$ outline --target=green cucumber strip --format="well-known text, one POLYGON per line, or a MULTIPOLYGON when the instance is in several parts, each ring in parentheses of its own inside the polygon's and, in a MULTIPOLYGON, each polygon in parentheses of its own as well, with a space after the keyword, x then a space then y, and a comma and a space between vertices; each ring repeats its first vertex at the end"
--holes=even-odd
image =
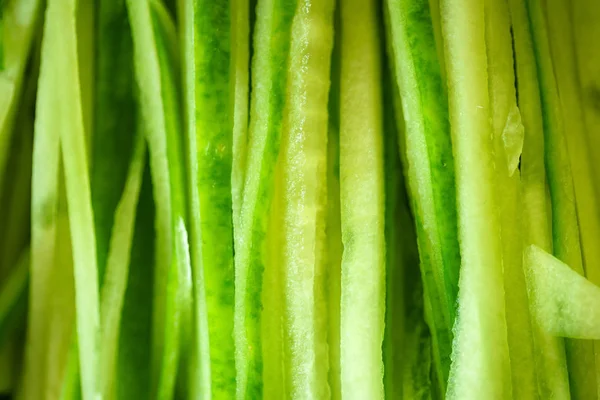
POLYGON ((434 351, 433 355, 441 392, 444 393, 450 366, 450 358, 452 338, 452 327, 455 319, 460 261, 457 238, 454 171, 446 93, 444 89, 428 1, 421 0, 415 3, 403 0, 388 0, 389 28, 394 58, 395 72, 407 128, 402 139, 408 168, 408 180, 417 227, 417 235, 420 251, 422 275, 431 306, 429 321, 433 337, 434 351))
POLYGON ((203 275, 200 230, 200 204, 196 172, 198 165, 196 146, 196 93, 195 88, 197 83, 196 74, 196 47, 202 45, 203 41, 197 44, 196 25, 196 2, 188 0, 179 0, 177 5, 179 13, 182 17, 180 24, 182 56, 183 88, 185 126, 186 164, 188 172, 188 187, 191 243, 190 250, 191 254, 193 286, 192 335, 190 346, 191 350, 187 367, 188 397, 211 397, 211 371, 210 348, 206 294, 203 275))
POLYGON ((96 49, 95 67, 94 122, 92 140, 91 181, 92 189, 92 203, 95 220, 98 266, 100 285, 102 289, 115 212, 125 187, 137 126, 138 111, 136 106, 133 64, 133 48, 125 1, 101 0, 97 6, 96 49))
POLYGON ((155 217, 149 166, 146 165, 136 213, 135 229, 131 252, 129 272, 119 331, 117 368, 116 399, 149 399, 151 395, 151 366, 153 281, 152 265, 155 265, 155 242, 154 225, 155 217))
POLYGON ((101 361, 101 389, 105 398, 110 398, 114 391, 115 371, 120 323, 128 279, 131 247, 133 238, 137 206, 142 182, 145 160, 145 144, 143 135, 139 134, 135 146, 134 152, 122 197, 116 209, 109 253, 107 259, 106 276, 101 292, 101 361))
MULTIPOLYGON (((46 380, 45 371, 45 362, 47 355, 48 326, 51 315, 51 305, 49 300, 56 249, 58 210, 58 188, 60 157, 59 132, 58 120, 52 111, 53 97, 58 85, 57 72, 53 63, 41 65, 37 98, 32 168, 31 235, 31 261, 28 324, 25 366, 21 397, 24 399, 43 398, 46 380)), ((42 56, 47 58, 55 52, 56 42, 50 39, 43 41, 42 56)), ((54 33, 47 23, 44 28, 45 37, 49 37, 54 33)))
MULTIPOLYGON (((548 0, 546 14, 548 21, 552 60, 554 66, 562 113, 575 193, 575 198, 584 266, 586 276, 593 284, 600 285, 600 247, 596 244, 600 238, 600 215, 598 189, 598 181, 594 179, 593 162, 591 156, 584 110, 583 96, 578 71, 571 11, 570 2, 559 0, 548 0)), ((595 349, 596 383, 598 394, 600 394, 600 341, 594 344, 595 349)))
POLYGON ((75 17, 75 2, 65 2, 53 1, 49 3, 46 21, 55 36, 49 36, 43 40, 59 40, 56 53, 42 55, 42 63, 54 63, 61 76, 69 77, 68 82, 61 82, 55 95, 59 99, 55 102, 65 174, 65 184, 68 205, 74 267, 77 335, 81 376, 82 396, 84 400, 97 398, 99 394, 99 385, 97 372, 99 357, 99 300, 94 226, 92 210, 89 178, 87 174, 88 168, 79 81, 75 17))
MULTIPOLYGON (((561 109, 562 103, 559 95, 558 76, 552 61, 552 51, 549 40, 545 9, 539 1, 527 1, 539 77, 544 126, 545 144, 545 162, 552 203, 553 251, 554 255, 579 273, 584 274, 579 228, 577 218, 576 195, 568 147, 571 140, 567 138, 566 123, 561 109)), ((597 388, 593 343, 567 339, 566 344, 567 365, 568 363, 571 395, 577 398, 593 399, 598 397, 597 388)))
MULTIPOLYGON (((521 173, 523 220, 523 239, 525 247, 533 243, 547 251, 552 250, 552 241, 549 211, 547 207, 548 197, 546 189, 546 172, 544 164, 544 139, 541 103, 530 24, 525 3, 521 0, 510 0, 509 4, 512 23, 513 37, 516 65, 518 102, 524 128, 524 138, 520 169, 521 173)), ((563 339, 548 334, 532 319, 535 364, 539 397, 550 399, 561 399, 569 397, 569 386, 563 339)))
POLYGON ((329 368, 328 381, 332 400, 341 400, 341 394, 340 320, 341 278, 341 264, 343 248, 341 229, 340 189, 340 163, 339 133, 340 103, 339 99, 340 89, 340 41, 341 37, 339 28, 341 23, 340 8, 336 6, 334 13, 334 46, 332 51, 331 72, 331 82, 328 107, 329 111, 329 125, 327 143, 327 204, 326 237, 327 242, 326 265, 326 273, 325 278, 328 291, 328 296, 327 300, 328 306, 326 313, 328 321, 327 332, 327 342, 329 349, 329 368))
POLYGON ((236 45, 244 45, 233 41, 237 36, 234 25, 235 12, 242 12, 243 2, 231 1, 217 3, 204 0, 186 3, 184 7, 188 16, 184 39, 186 95, 188 148, 189 182, 191 193, 192 222, 191 241, 194 287, 195 348, 198 353, 197 358, 196 377, 191 380, 198 387, 192 391, 229 399, 236 392, 235 354, 233 334, 234 306, 233 223, 232 212, 232 179, 240 177, 232 173, 235 111, 241 111, 236 100, 236 86, 239 68, 236 64, 236 45), (209 345, 208 351, 202 348, 202 340, 209 345))
POLYGON ((233 98, 233 112, 232 177, 232 206, 234 218, 234 230, 239 230, 240 216, 242 206, 244 179, 247 154, 249 113, 249 66, 250 34, 250 0, 236 0, 231 8, 232 37, 231 35, 232 50, 231 54, 234 79, 233 98))
POLYGON ((4 65, 5 64, 4 57, 5 59, 4 52, 4 9, 5 5, 2 1, 0 4, 0 72, 5 68, 4 65))
POLYGON ((494 180, 494 164, 486 54, 484 4, 476 0, 461 2, 450 0, 441 0, 442 28, 448 80, 449 108, 456 176, 459 236, 461 259, 457 319, 454 328, 452 363, 446 396, 450 399, 493 399, 511 396, 511 384, 503 283, 501 229, 497 208, 494 180))
POLYGON ((76 25, 77 51, 82 110, 82 115, 86 141, 87 158, 90 158, 92 154, 93 136, 93 119, 95 111, 94 107, 95 97, 95 55, 96 27, 95 29, 97 5, 95 0, 76 0, 76 25))
POLYGON ((244 190, 239 231, 236 232, 235 283, 236 290, 235 305, 235 329, 237 384, 237 398, 269 396, 275 398, 283 396, 283 339, 280 335, 283 310, 281 292, 280 263, 277 252, 270 252, 262 249, 281 247, 275 244, 281 240, 278 225, 280 217, 275 211, 276 185, 277 162, 280 151, 282 124, 287 84, 287 70, 292 20, 296 6, 296 0, 279 1, 261 0, 257 4, 253 46, 251 103, 244 190), (262 340, 271 345, 263 351, 262 340), (274 301, 269 301, 266 296, 273 296, 274 301), (261 314, 262 300, 265 308, 261 314))
MULTIPOLYGON (((582 104, 586 127, 586 137, 592 160, 598 160, 600 156, 600 114, 599 110, 600 88, 600 59, 595 49, 597 41, 600 40, 600 25, 596 23, 600 18, 600 4, 587 0, 571 3, 571 20, 578 22, 572 24, 574 31, 574 43, 576 52, 579 81, 581 86, 582 104)), ((592 163, 593 181, 596 186, 596 197, 600 194, 600 163, 592 163)), ((600 345, 597 341, 595 345, 596 363, 596 380, 600 383, 600 345)), ((586 260, 586 272, 589 279, 598 286, 599 281, 589 274, 586 260)), ((584 244, 584 259, 586 249, 584 244)), ((589 266, 596 269, 599 267, 589 266)))
POLYGON ((385 162, 386 192, 386 316, 384 344, 383 349, 385 398, 395 398, 428 399, 432 397, 430 376, 431 370, 431 346, 428 328, 423 315, 423 291, 419 267, 419 258, 414 223, 411 217, 399 153, 399 138, 405 134, 398 131, 405 129, 401 112, 397 112, 393 97, 397 88, 386 74, 383 82, 385 113, 385 144, 384 148, 385 162))
POLYGON ((27 62, 35 33, 39 26, 42 0, 12 0, 2 6, 3 22, 0 31, 2 46, 3 68, 0 68, 0 198, 2 198, 4 172, 9 150, 12 127, 20 100, 21 87, 24 79, 27 62))
POLYGON ((333 43, 333 1, 316 2, 300 1, 297 5, 291 29, 290 53, 287 82, 288 86, 284 117, 282 157, 283 224, 280 228, 282 236, 282 260, 284 296, 284 335, 286 396, 293 398, 299 397, 320 398, 328 397, 329 390, 326 370, 317 367, 317 363, 326 362, 327 353, 322 351, 327 345, 325 335, 317 335, 316 328, 326 308, 319 297, 320 271, 323 262, 321 250, 325 240, 322 214, 327 192, 319 185, 326 185, 327 127, 327 105, 329 89, 330 59, 333 43))
POLYGON ((157 238, 154 283, 152 358, 152 394, 158 398, 172 398, 177 373, 182 305, 179 301, 181 294, 181 271, 187 269, 187 257, 182 256, 182 244, 186 230, 185 224, 187 210, 182 142, 182 129, 180 116, 178 83, 176 65, 171 47, 176 37, 175 28, 166 11, 160 3, 144 1, 127 1, 127 5, 133 38, 134 50, 134 62, 140 97, 141 114, 145 123, 144 129, 148 143, 156 209, 155 229, 157 238))
POLYGON ((341 40, 340 129, 340 190, 342 238, 344 247, 341 269, 341 392, 343 398, 358 399, 370 398, 375 399, 384 397, 382 350, 385 310, 385 219, 382 93, 380 88, 381 68, 378 10, 374 1, 348 1, 341 4, 341 40))
POLYGON ((537 386, 533 348, 533 336, 528 305, 527 289, 523 269, 523 251, 520 185, 520 174, 517 169, 522 149, 524 130, 517 105, 510 19, 508 4, 505 0, 485 0, 485 29, 488 70, 488 83, 492 121, 495 164, 495 189, 497 194, 501 231, 502 253, 506 311, 506 320, 513 393, 514 398, 535 398, 537 394, 537 386))
POLYGON ((10 275, 4 280, 0 289, 0 343, 6 336, 10 318, 20 300, 25 294, 29 278, 30 258, 30 250, 26 249, 21 254, 16 264, 12 269, 10 275))
POLYGON ((578 274, 567 265, 555 257, 536 246, 531 244, 526 250, 525 254, 527 278, 530 286, 531 300, 536 317, 543 328, 552 335, 583 339, 600 339, 600 287, 578 274))

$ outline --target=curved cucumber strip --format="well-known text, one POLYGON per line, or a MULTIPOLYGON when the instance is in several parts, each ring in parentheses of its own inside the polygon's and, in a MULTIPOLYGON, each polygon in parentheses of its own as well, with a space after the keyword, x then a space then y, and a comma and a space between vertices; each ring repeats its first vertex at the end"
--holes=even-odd
POLYGON ((133 1, 127 3, 134 44, 134 56, 136 76, 140 93, 141 111, 145 122, 146 138, 148 142, 156 208, 156 232, 157 237, 154 290, 153 349, 153 394, 158 398, 170 398, 173 394, 178 363, 182 305, 179 300, 182 296, 181 273, 190 267, 183 248, 187 238, 185 225, 187 210, 181 120, 175 60, 172 46, 176 38, 175 28, 166 11, 158 2, 133 1))
POLYGON ((11 318, 11 315, 26 292, 27 284, 29 279, 30 257, 30 250, 26 249, 21 255, 16 265, 11 271, 11 273, 3 283, 0 289, 0 343, 6 337, 9 319, 11 318))
POLYGON ((535 398, 537 394, 537 386, 533 348, 533 337, 529 311, 526 285, 523 270, 523 252, 520 183, 520 173, 517 169, 523 144, 524 130, 517 105, 510 19, 508 3, 503 0, 486 0, 485 5, 486 29, 485 28, 488 69, 488 80, 492 121, 495 162, 496 186, 501 228, 502 254, 506 308, 506 318, 513 393, 514 398, 535 398))
POLYGON ((82 394, 83 399, 95 399, 99 394, 98 369, 99 353, 99 302, 95 237, 89 178, 87 174, 88 168, 79 83, 75 18, 75 2, 51 1, 48 6, 46 22, 49 27, 44 38, 47 46, 53 46, 54 51, 42 55, 42 63, 55 64, 55 68, 66 81, 58 83, 58 89, 53 95, 57 96, 53 105, 55 109, 63 157, 71 239, 75 284, 76 319, 82 394))
POLYGON ((408 180, 417 227, 417 237, 419 244, 422 274, 428 298, 431 304, 429 322, 433 337, 433 356, 441 390, 444 393, 449 371, 453 324, 455 319, 460 259, 458 250, 453 161, 448 119, 447 97, 444 90, 428 2, 424 0, 413 2, 402 0, 388 0, 387 7, 389 14, 389 30, 391 34, 395 69, 406 125, 403 141, 408 167, 408 180))
POLYGON ((510 371, 505 314, 505 302, 502 267, 502 249, 500 237, 500 225, 495 198, 492 129, 490 118, 484 18, 484 3, 476 0, 463 1, 441 0, 442 27, 448 82, 450 117, 456 174, 459 236, 461 255, 461 265, 458 302, 458 315, 454 331, 453 354, 447 393, 448 399, 496 399, 510 396, 510 371))
POLYGON ((323 259, 321 250, 324 245, 323 212, 326 192, 321 185, 326 185, 327 128, 327 103, 329 90, 330 60, 333 43, 333 1, 314 2, 301 0, 297 6, 292 25, 282 155, 283 207, 282 244, 282 260, 284 291, 284 324, 286 385, 287 395, 292 398, 302 397, 315 398, 327 397, 329 392, 326 372, 317 367, 317 363, 326 362, 324 349, 326 337, 315 332, 325 305, 320 303, 318 289, 323 259))
POLYGON ((527 277, 535 317, 543 328, 552 335, 583 339, 600 339, 600 288, 577 273, 567 265, 555 257, 536 246, 532 245, 526 249, 525 256, 527 277))
MULTIPOLYGON (((585 121, 583 99, 577 67, 577 62, 573 32, 574 25, 571 21, 570 2, 561 0, 548 0, 547 5, 547 15, 549 30, 549 38, 563 118, 565 123, 565 132, 575 192, 575 197, 585 272, 585 276, 596 285, 600 285, 600 248, 597 244, 600 239, 600 215, 598 189, 598 181, 594 179, 593 163, 585 121)), ((600 342, 595 342, 596 387, 600 396, 600 342)))
POLYGON ((122 197, 116 209, 111 238, 110 248, 107 259, 106 276, 101 293, 101 365, 102 393, 106 398, 110 398, 114 392, 115 370, 118 345, 119 330, 129 271, 130 255, 135 223, 138 199, 141 187, 145 161, 145 142, 141 133, 137 138, 130 167, 122 197))
POLYGON ((279 263, 272 255, 259 250, 268 243, 270 248, 278 238, 277 215, 274 208, 277 162, 280 150, 282 123, 287 84, 287 70, 292 20, 297 0, 274 1, 262 0, 257 3, 254 33, 254 53, 252 63, 252 92, 243 201, 240 219, 240 229, 236 234, 236 291, 235 322, 237 389, 238 398, 253 398, 263 396, 283 397, 283 357, 280 321, 283 313, 282 300, 274 292, 282 290, 279 275, 279 263), (261 313, 262 295, 268 295, 275 299, 264 303, 265 310, 261 313), (268 349, 262 349, 261 329, 269 345, 268 349), (269 290, 263 292, 263 278, 269 281, 269 290))
MULTIPOLYGON (((559 90, 557 72, 552 62, 545 10, 539 1, 528 0, 527 4, 532 28, 536 61, 540 82, 540 91, 543 115, 545 142, 545 163, 548 174, 548 180, 552 202, 553 254, 583 276, 584 272, 579 228, 577 218, 576 196, 569 153, 567 135, 559 90)), ((567 361, 569 372, 571 395, 576 398, 596 399, 598 395, 597 388, 593 343, 574 340, 566 340, 567 361)))
MULTIPOLYGON (((525 247, 533 243, 549 252, 552 248, 552 235, 547 205, 548 199, 546 188, 546 172, 544 164, 544 140, 541 101, 532 39, 526 6, 522 0, 510 0, 509 4, 512 23, 516 67, 519 108, 524 128, 523 148, 520 167, 523 205, 523 238, 525 247)), ((539 325, 536 320, 532 319, 533 340, 538 392, 543 399, 563 399, 569 397, 569 386, 564 344, 563 339, 548 334, 539 325)))
POLYGON ((382 344, 384 333, 385 286, 384 188, 383 127, 382 93, 380 88, 381 66, 377 7, 374 1, 348 1, 341 4, 342 33, 341 37, 340 134, 340 189, 342 238, 344 246, 342 261, 341 297, 341 390, 343 399, 379 399, 384 397, 383 379, 382 344))
POLYGON ((184 8, 189 15, 184 24, 185 71, 187 84, 186 98, 188 141, 192 218, 192 262, 194 266, 195 300, 195 347, 198 354, 193 374, 202 374, 203 367, 208 375, 191 378, 199 386, 193 391, 202 391, 205 395, 229 398, 234 395, 236 387, 233 332, 234 296, 232 196, 232 179, 239 179, 238 175, 232 173, 233 153, 233 135, 235 111, 241 112, 236 97, 237 83, 241 71, 235 63, 235 46, 244 44, 232 42, 232 38, 239 39, 238 32, 234 32, 234 13, 243 12, 243 3, 239 1, 215 2, 202 0, 185 3, 184 8), (203 340, 208 341, 209 347, 206 352, 201 350, 203 340))

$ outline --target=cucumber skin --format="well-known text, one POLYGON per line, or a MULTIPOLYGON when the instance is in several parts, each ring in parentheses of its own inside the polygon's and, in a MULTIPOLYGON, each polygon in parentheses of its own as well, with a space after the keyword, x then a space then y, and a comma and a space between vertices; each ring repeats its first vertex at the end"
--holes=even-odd
MULTIPOLYGON (((215 2, 207 0, 196 0, 193 5, 194 25, 194 67, 196 80, 194 89, 195 113, 187 118, 195 118, 195 130, 196 150, 197 170, 190 172, 195 175, 196 189, 199 202, 200 230, 196 239, 201 249, 201 265, 196 265, 195 269, 202 268, 210 349, 211 394, 217 398, 232 398, 236 391, 235 360, 233 333, 234 307, 234 277, 232 199, 232 168, 234 84, 232 58, 232 1, 215 2)), ((195 278, 198 283, 198 273, 195 278)))
MULTIPOLYGON (((552 204, 552 236, 555 256, 580 274, 584 274, 583 262, 575 198, 575 192, 565 133, 564 121, 561 114, 560 101, 548 40, 547 25, 542 5, 536 0, 528 0, 527 5, 532 29, 537 68, 539 77, 545 144, 545 161, 552 204)), ((574 339, 567 339, 565 343, 571 395, 576 398, 594 399, 598 397, 593 343, 574 339)))
POLYGON ((265 243, 269 234, 270 213, 275 187, 275 176, 280 149, 283 114, 286 99, 288 58, 290 46, 291 25, 296 6, 296 0, 287 0, 279 2, 261 0, 257 2, 254 38, 254 51, 252 63, 252 90, 247 163, 241 217, 241 230, 236 251, 236 288, 240 295, 236 295, 236 367, 238 371, 238 385, 237 398, 259 398, 263 396, 263 356, 266 352, 261 339, 263 276, 265 269, 276 267, 268 265, 265 243))
POLYGON ((395 55, 395 72, 406 122, 402 148, 407 152, 408 180, 416 226, 422 274, 426 293, 432 305, 428 318, 433 338, 435 364, 437 368, 441 392, 445 392, 445 383, 449 374, 453 324, 455 318, 458 287, 458 273, 460 266, 455 196, 454 169, 448 112, 447 96, 444 87, 428 2, 424 0, 413 2, 398 0, 388 0, 389 30, 393 38, 392 44, 395 55), (429 176, 420 176, 418 171, 429 171, 429 176))

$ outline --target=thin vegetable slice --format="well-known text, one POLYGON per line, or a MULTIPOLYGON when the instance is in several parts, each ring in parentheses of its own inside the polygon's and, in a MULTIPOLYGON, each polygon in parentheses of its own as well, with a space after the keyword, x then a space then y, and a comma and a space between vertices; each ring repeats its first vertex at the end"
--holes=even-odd
MULTIPOLYGON (((545 147, 545 162, 552 205, 553 254, 580 274, 584 273, 579 227, 577 219, 576 195, 568 147, 567 134, 560 96, 556 70, 552 62, 547 22, 541 2, 530 0, 527 3, 533 35, 533 39, 540 85, 540 93, 544 125, 545 147)), ((569 370, 570 389, 572 397, 594 399, 598 397, 597 388, 593 343, 573 340, 566 340, 567 363, 569 370)))
POLYGON ((500 225, 495 198, 492 132, 490 117, 484 19, 484 3, 476 0, 463 1, 441 0, 442 27, 448 84, 450 118, 456 175, 459 236, 461 255, 461 264, 458 301, 458 314, 454 331, 455 335, 450 376, 446 395, 450 399, 496 399, 511 395, 511 384, 505 313, 505 301, 502 268, 502 248, 500 238, 500 225))
POLYGON ((111 398, 114 394, 115 371, 120 323, 129 274, 130 254, 134 231, 137 205, 142 182, 145 160, 145 144, 143 135, 138 134, 130 167, 122 197, 116 209, 106 267, 106 276, 101 292, 101 360, 101 390, 105 398, 111 398))
POLYGON ((577 273, 567 265, 555 257, 536 246, 532 245, 526 249, 525 256, 527 277, 535 316, 543 328, 552 335, 583 339, 600 339, 600 288, 577 273))
POLYGON ((395 74, 397 80, 406 127, 402 140, 407 165, 408 181, 416 223, 422 273, 426 294, 431 305, 428 320, 432 334, 434 365, 436 369, 440 391, 444 393, 450 366, 450 358, 452 338, 452 328, 455 318, 460 260, 457 237, 454 170, 448 113, 447 98, 441 78, 441 69, 428 2, 424 0, 416 2, 400 0, 388 0, 389 28, 394 58, 395 74))
POLYGON ((10 320, 14 312, 17 308, 21 300, 25 295, 29 278, 30 256, 30 250, 26 249, 20 256, 16 265, 12 270, 10 275, 2 284, 0 291, 0 343, 6 338, 10 324, 10 320))
POLYGON ((533 336, 528 305, 527 291, 523 269, 523 252, 520 183, 520 173, 517 169, 521 154, 524 137, 524 130, 517 105, 510 19, 508 4, 505 0, 485 0, 485 28, 488 71, 488 82, 492 120, 495 166, 495 187, 498 201, 501 232, 503 273, 504 279, 507 333, 509 349, 513 394, 514 398, 535 398, 537 394, 537 386, 533 348, 533 336))
POLYGON ((317 323, 324 308, 318 297, 319 273, 322 260, 320 251, 325 240, 322 222, 319 217, 324 205, 323 186, 326 182, 327 128, 327 103, 329 90, 330 60, 333 43, 333 1, 316 2, 299 1, 292 22, 288 84, 284 122, 282 158, 283 206, 282 247, 282 260, 284 292, 284 334, 286 395, 293 398, 301 396, 320 398, 328 396, 327 371, 317 368, 317 362, 327 362, 320 358, 326 338, 316 332, 317 323))
MULTIPOLYGON (((241 1, 214 2, 204 0, 185 2, 183 8, 186 14, 184 44, 186 87, 189 182, 191 192, 192 240, 191 247, 195 289, 194 311, 195 329, 195 347, 198 354, 194 369, 199 375, 204 368, 207 375, 193 378, 197 385, 192 396, 209 395, 232 397, 236 389, 233 330, 234 298, 233 232, 232 201, 232 179, 236 182, 235 191, 239 195, 239 164, 243 158, 236 158, 236 169, 232 177, 235 108, 240 113, 240 96, 244 96, 242 87, 236 85, 236 79, 245 80, 240 74, 248 74, 232 58, 240 55, 235 46, 243 46, 242 40, 233 22, 237 11, 242 13, 247 4, 241 1), (208 341, 209 349, 202 351, 202 341, 208 341), (240 39, 239 43, 233 42, 233 38, 240 39)), ((244 136, 237 120, 236 134, 244 136)), ((236 137, 236 152, 241 149, 238 140, 244 140, 236 137)))
POLYGON ((237 386, 237 398, 268 396, 283 397, 283 344, 281 320, 283 312, 279 254, 277 242, 281 236, 277 225, 280 213, 275 211, 275 199, 282 197, 276 191, 278 166, 287 83, 287 72, 292 20, 296 6, 296 0, 277 1, 261 0, 257 4, 254 31, 254 51, 252 63, 252 81, 251 104, 244 189, 240 220, 240 229, 235 233, 236 241, 235 267, 236 271, 235 325, 237 386), (263 352, 262 339, 270 344, 263 352), (265 309, 260 312, 263 301, 265 309), (265 249, 274 248, 274 252, 265 249))
POLYGON ((181 320, 183 304, 179 301, 183 294, 182 276, 190 267, 185 252, 187 237, 186 231, 187 209, 182 141, 182 131, 176 63, 173 45, 176 41, 176 32, 173 24, 161 3, 131 0, 127 4, 133 38, 136 78, 140 92, 140 106, 149 150, 156 210, 156 253, 154 282, 152 368, 152 394, 158 398, 169 398, 173 395, 179 357, 181 320))
POLYGON ((341 386, 342 397, 351 399, 380 398, 384 397, 382 346, 384 331, 385 289, 385 250, 383 126, 382 94, 379 84, 381 77, 381 63, 377 8, 374 1, 350 1, 341 2, 341 24, 340 145, 340 189, 342 238, 344 247, 342 260, 341 295, 341 386))
MULTIPOLYGON (((516 69, 519 108, 524 128, 524 139, 520 166, 523 204, 523 239, 525 247, 532 244, 550 252, 552 248, 551 222, 547 205, 549 201, 546 186, 546 170, 544 164, 544 137, 540 94, 531 31, 525 2, 518 0, 511 0, 509 4, 512 24, 516 69)), ((564 344, 563 339, 548 334, 539 325, 536 320, 532 319, 535 364, 539 394, 542 398, 555 399, 562 399, 569 397, 569 385, 564 344)))

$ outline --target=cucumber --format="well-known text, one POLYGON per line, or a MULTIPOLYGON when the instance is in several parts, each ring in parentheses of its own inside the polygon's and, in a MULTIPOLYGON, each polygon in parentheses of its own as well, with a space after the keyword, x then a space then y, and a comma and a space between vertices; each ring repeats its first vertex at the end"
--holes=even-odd
POLYGON ((528 305, 527 291, 523 269, 522 208, 520 173, 518 166, 523 146, 524 130, 519 109, 517 104, 510 18, 508 3, 503 0, 486 0, 485 5, 486 28, 485 26, 488 72, 488 83, 492 121, 495 162, 496 185, 501 229, 502 255, 506 309, 506 318, 513 393, 514 398, 535 398, 537 394, 537 384, 533 348, 533 336, 528 305))
POLYGON ((179 300, 185 297, 185 279, 191 268, 187 254, 187 218, 186 181, 184 170, 182 120, 180 111, 176 53, 173 47, 176 43, 176 31, 170 17, 160 3, 144 1, 126 1, 134 44, 134 62, 140 97, 141 113, 146 123, 144 127, 149 150, 156 210, 155 226, 157 238, 154 284, 152 366, 152 395, 158 398, 169 398, 173 395, 178 365, 182 314, 185 305, 179 300))
POLYGON ((292 25, 287 83, 288 87, 284 113, 282 155, 282 185, 283 199, 282 210, 283 224, 280 228, 282 236, 282 273, 284 292, 284 359, 286 390, 286 397, 324 398, 330 396, 326 370, 317 367, 317 363, 327 362, 326 337, 315 330, 325 310, 324 298, 319 298, 319 288, 323 264, 322 249, 325 244, 323 213, 326 199, 326 190, 320 185, 326 185, 327 141, 327 103, 329 90, 330 60, 333 43, 333 1, 318 2, 300 1, 297 5, 292 25))
POLYGON ((196 343, 198 368, 193 368, 199 375, 205 368, 207 376, 192 378, 198 385, 191 397, 214 395, 219 398, 232 398, 236 390, 234 341, 233 337, 234 303, 233 229, 232 206, 232 178, 237 186, 233 188, 239 195, 239 164, 233 174, 233 138, 234 120, 238 111, 238 122, 236 134, 243 136, 243 126, 240 128, 240 99, 245 88, 236 85, 236 79, 247 73, 236 61, 240 54, 235 46, 243 46, 242 40, 233 24, 238 12, 244 12, 244 3, 240 1, 214 2, 203 0, 185 2, 184 7, 186 14, 184 48, 186 92, 187 127, 190 177, 192 228, 192 262, 194 267, 196 343), (203 338, 209 342, 208 352, 201 351, 203 338), (209 331, 203 331, 205 325, 209 331))
POLYGON ((2 48, 3 68, 0 68, 0 198, 2 198, 3 183, 10 142, 12 128, 20 100, 22 84, 24 80, 27 62, 35 35, 40 26, 40 16, 42 9, 42 0, 12 0, 2 4, 2 21, 0 29, 2 48))
MULTIPOLYGON (((540 3, 535 1, 527 2, 532 29, 537 68, 540 81, 540 92, 544 124, 545 148, 545 160, 552 203, 553 252, 556 257, 574 269, 577 273, 584 274, 579 228, 577 218, 576 192, 575 191, 571 163, 569 157, 568 145, 572 139, 567 140, 566 122, 563 115, 557 71, 552 62, 552 49, 550 45, 545 11, 540 3)), ((576 398, 594 399, 598 397, 597 388, 593 343, 567 339, 566 344, 567 365, 568 363, 571 395, 576 398)))
MULTIPOLYGON (((600 237, 600 215, 598 189, 598 181, 594 179, 593 162, 591 155, 584 110, 583 96, 580 84, 580 79, 577 68, 577 60, 574 45, 574 37, 570 2, 558 0, 547 1, 547 15, 549 30, 549 38, 559 94, 562 114, 565 122, 565 134, 572 172, 585 275, 593 283, 600 285, 600 249, 596 244, 600 237)), ((595 342, 596 387, 600 396, 600 342, 595 342)))
POLYGON ((407 165, 408 181, 416 223, 422 274, 431 312, 428 318, 433 342, 433 357, 440 390, 444 394, 449 371, 452 336, 452 328, 455 318, 460 260, 457 237, 455 195, 454 164, 449 130, 447 98, 442 79, 440 62, 436 50, 435 33, 427 1, 410 2, 402 0, 388 0, 389 26, 395 70, 406 126, 402 140, 407 165))
MULTIPOLYGON (((547 203, 549 199, 546 189, 546 172, 544 164, 544 141, 542 115, 537 73, 530 26, 525 3, 520 0, 511 0, 509 4, 512 23, 513 38, 516 66, 518 101, 524 129, 523 149, 521 159, 521 184, 523 215, 523 235, 524 247, 533 244, 547 251, 552 250, 551 223, 547 203)), ((541 398, 560 399, 569 397, 569 386, 563 339, 547 334, 539 325, 536 320, 532 319, 533 342, 538 393, 541 398)))
MULTIPOLYGON (((75 11, 75 2, 49 2, 46 19, 47 30, 44 39, 48 48, 42 55, 42 64, 51 65, 65 77, 68 77, 68 82, 59 82, 57 91, 51 94, 59 99, 53 103, 56 119, 54 129, 58 129, 64 166, 66 195, 69 211, 69 223, 72 246, 73 268, 75 283, 76 321, 79 355, 79 363, 81 367, 81 386, 83 399, 95 399, 99 392, 99 386, 97 369, 99 341, 99 302, 95 238, 87 160, 80 91, 78 79, 78 70, 75 11)), ((52 341, 52 329, 49 336, 52 341)))
POLYGON ((527 278, 531 289, 531 299, 536 317, 543 328, 549 333, 556 336, 584 339, 600 339, 600 288, 592 283, 555 257, 536 246, 531 244, 526 250, 525 254, 527 278))
POLYGON ((137 208, 135 225, 127 284, 120 323, 118 345, 118 353, 116 363, 116 374, 118 378, 115 382, 117 399, 150 398, 151 394, 151 379, 152 313, 153 291, 153 274, 148 271, 149 266, 155 265, 155 244, 154 225, 155 215, 149 166, 146 164, 137 208))
POLYGON ((326 231, 326 241, 325 270, 324 281, 327 288, 327 295, 326 300, 327 308, 322 314, 327 321, 327 326, 321 327, 326 331, 328 350, 328 381, 331 400, 341 400, 341 372, 340 343, 341 333, 340 329, 341 267, 343 248, 341 229, 340 178, 340 149, 339 145, 340 111, 340 69, 341 65, 340 26, 341 22, 340 7, 336 7, 334 14, 334 45, 332 50, 329 98, 328 102, 329 122, 327 142, 327 173, 326 180, 327 184, 326 215, 325 227, 326 231))
POLYGON ((381 49, 378 26, 379 18, 375 2, 347 1, 341 3, 340 148, 340 190, 342 238, 344 247, 342 259, 341 294, 341 390, 343 398, 358 399, 376 399, 384 397, 382 344, 384 332, 385 290, 385 217, 382 95, 380 85, 382 67, 379 53, 381 49))
POLYGON ((501 227, 495 199, 493 146, 486 58, 484 4, 478 1, 467 1, 441 0, 441 13, 449 97, 449 110, 456 175, 459 236, 461 259, 457 319, 454 332, 452 363, 446 396, 450 399, 496 399, 511 396, 511 383, 505 312, 505 302, 502 265, 501 227))
POLYGON ((128 279, 131 247, 133 239, 137 205, 142 182, 145 160, 145 144, 143 135, 139 134, 135 144, 130 167, 122 197, 116 209, 106 267, 106 276, 101 292, 101 361, 101 388, 104 398, 111 398, 114 394, 115 370, 121 317, 128 279))
POLYGON ((29 276, 30 258, 30 250, 26 249, 19 257, 16 265, 12 268, 11 273, 4 281, 0 290, 0 342, 4 343, 11 330, 15 325, 10 323, 16 318, 15 313, 18 309, 19 305, 26 299, 26 295, 29 276))
POLYGON ((288 57, 290 46, 290 30, 297 0, 274 1, 261 0, 257 2, 252 67, 252 89, 245 178, 242 208, 240 216, 240 229, 236 233, 236 249, 235 267, 236 271, 235 326, 237 385, 237 398, 252 398, 264 396, 278 398, 283 396, 283 342, 281 321, 283 316, 281 275, 279 256, 277 249, 281 246, 279 230, 280 214, 276 210, 281 208, 281 168, 277 166, 280 149, 283 113, 286 98, 288 57), (269 347, 263 349, 262 340, 269 342, 269 347), (263 291, 263 279, 269 289, 263 291), (264 303, 264 311, 260 312, 264 303))

